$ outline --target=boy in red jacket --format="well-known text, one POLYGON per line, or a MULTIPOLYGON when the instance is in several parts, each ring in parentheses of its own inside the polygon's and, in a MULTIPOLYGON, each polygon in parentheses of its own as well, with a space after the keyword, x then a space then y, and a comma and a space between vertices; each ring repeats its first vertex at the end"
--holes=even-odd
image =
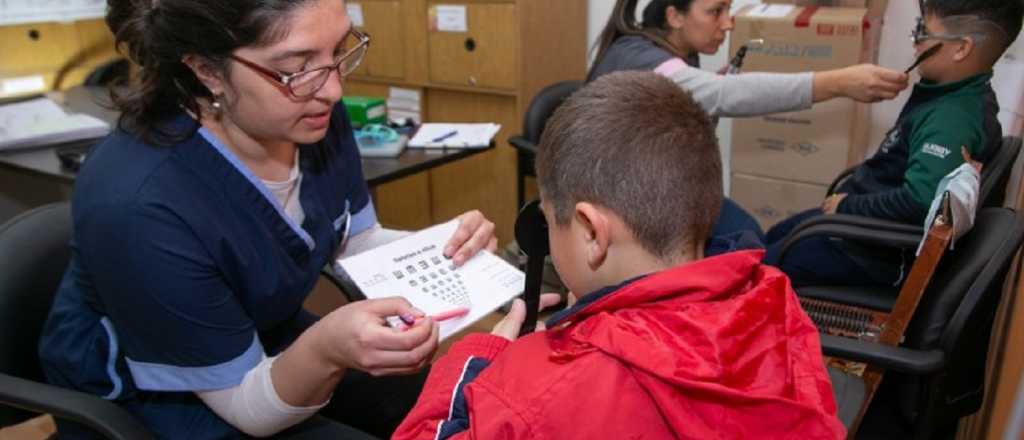
POLYGON ((525 312, 520 300, 490 335, 472 334, 453 346, 434 366, 418 402, 393 437, 398 439, 471 438, 633 439, 680 438, 843 438, 846 433, 838 418, 815 327, 802 311, 785 275, 761 263, 761 250, 740 250, 737 242, 716 244, 735 251, 703 259, 703 250, 722 201, 720 155, 711 122, 690 96, 668 80, 651 73, 620 72, 597 79, 567 100, 549 120, 536 158, 537 174, 554 264, 566 285, 574 292, 584 293, 572 307, 547 320, 546 329, 515 340, 525 312))

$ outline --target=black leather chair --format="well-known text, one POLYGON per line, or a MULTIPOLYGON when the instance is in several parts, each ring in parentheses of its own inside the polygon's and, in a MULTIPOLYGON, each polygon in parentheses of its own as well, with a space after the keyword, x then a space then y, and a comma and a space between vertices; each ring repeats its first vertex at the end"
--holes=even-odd
POLYGON ((6 426, 24 421, 41 413, 48 413, 56 417, 80 423, 111 439, 149 439, 153 436, 131 415, 120 407, 97 396, 57 387, 46 383, 40 365, 37 346, 41 330, 70 257, 69 241, 71 237, 72 223, 69 204, 65 202, 43 206, 19 215, 0 226, 0 426, 6 426))
MULTIPOLYGON (((983 402, 986 363, 991 329, 1010 265, 1024 241, 1024 217, 1007 208, 986 208, 980 211, 973 230, 957 241, 954 249, 948 251, 939 264, 908 327, 904 342, 898 348, 859 340, 822 335, 822 347, 825 355, 876 364, 889 371, 861 427, 858 438, 927 438, 955 430, 958 420, 977 411, 983 402)), ((852 396, 837 396, 840 408, 859 407, 856 393, 852 396)), ((833 374, 834 385, 838 388, 850 386, 833 374)))
POLYGON ((583 81, 562 81, 549 86, 541 90, 532 100, 524 116, 524 126, 522 134, 513 136, 509 139, 510 144, 517 150, 517 210, 523 206, 525 201, 525 176, 535 176, 534 161, 541 136, 548 119, 563 101, 582 86, 583 81))
MULTIPOLYGON (((786 239, 777 260, 767 262, 775 265, 784 260, 787 248, 799 241, 812 235, 824 235, 868 242, 895 248, 915 249, 923 234, 923 226, 858 216, 838 214, 813 218, 797 226, 786 239)), ((1021 148, 1021 137, 1004 137, 998 151, 982 170, 980 182, 978 209, 1001 206, 1005 198, 1007 184, 1021 148)), ((841 301, 845 299, 852 305, 885 311, 891 309, 899 290, 899 286, 882 287, 874 286, 804 286, 797 289, 798 295, 830 301, 841 301)), ((856 167, 843 172, 830 186, 829 194, 834 193, 841 183, 853 173, 856 167)))

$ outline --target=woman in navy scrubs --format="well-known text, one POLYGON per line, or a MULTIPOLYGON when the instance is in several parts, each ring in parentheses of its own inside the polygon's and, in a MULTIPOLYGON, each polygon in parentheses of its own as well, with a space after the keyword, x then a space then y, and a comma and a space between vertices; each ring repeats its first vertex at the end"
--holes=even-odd
MULTIPOLYGON (((341 254, 352 253, 393 239, 400 233, 380 228, 363 176, 350 124, 340 102, 345 78, 365 55, 370 38, 354 30, 341 0, 237 0, 217 2, 174 0, 110 0, 107 21, 121 49, 140 69, 129 93, 116 99, 122 112, 118 130, 95 148, 78 177, 73 198, 73 254, 39 345, 44 369, 51 383, 103 396, 130 410, 160 438, 191 439, 259 436, 357 438, 366 434, 350 427, 387 437, 416 400, 428 363, 438 344, 438 325, 425 318, 405 332, 386 327, 385 316, 420 314, 403 299, 368 300, 349 304, 318 320, 301 307, 324 265, 341 254)), ((445 251, 458 265, 483 248, 494 248, 493 224, 475 210, 460 216, 461 225, 445 251)), ((61 438, 87 438, 93 435, 77 424, 58 422, 61 438)))

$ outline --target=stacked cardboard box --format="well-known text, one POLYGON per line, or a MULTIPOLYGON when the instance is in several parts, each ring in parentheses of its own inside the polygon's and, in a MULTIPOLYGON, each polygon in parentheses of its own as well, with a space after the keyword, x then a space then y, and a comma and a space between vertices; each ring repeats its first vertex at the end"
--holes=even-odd
MULTIPOLYGON (((837 99, 815 105, 809 110, 734 120, 732 136, 732 198, 752 212, 765 229, 789 214, 820 205, 828 185, 842 170, 862 160, 866 150, 869 131, 868 106, 845 99, 837 99)), ((779 3, 809 3, 802 0, 747 6, 736 13, 736 25, 731 37, 733 54, 743 42, 764 38, 765 44, 749 49, 743 71, 784 72, 824 71, 877 60, 877 42, 881 21, 865 7, 806 6, 779 3)), ((853 0, 834 0, 848 4, 853 0)), ((860 0, 861 6, 866 6, 866 0, 860 0)))

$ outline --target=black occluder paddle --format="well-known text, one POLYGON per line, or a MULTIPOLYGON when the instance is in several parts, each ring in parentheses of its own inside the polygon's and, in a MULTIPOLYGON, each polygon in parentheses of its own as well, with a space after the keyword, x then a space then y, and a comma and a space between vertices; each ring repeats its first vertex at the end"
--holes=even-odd
POLYGON ((540 294, 545 257, 550 253, 548 234, 548 226, 540 208, 540 202, 535 200, 526 204, 521 210, 516 220, 515 227, 515 238, 520 248, 527 256, 526 278, 522 297, 526 306, 526 316, 519 333, 520 337, 531 333, 536 327, 540 304, 540 294))

